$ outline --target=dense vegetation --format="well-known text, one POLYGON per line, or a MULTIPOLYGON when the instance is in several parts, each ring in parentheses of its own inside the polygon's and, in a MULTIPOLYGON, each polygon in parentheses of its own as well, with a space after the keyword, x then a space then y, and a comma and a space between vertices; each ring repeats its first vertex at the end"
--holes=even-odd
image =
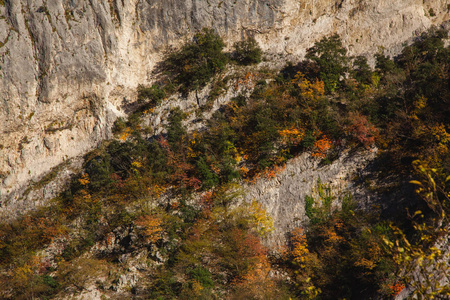
MULTIPOLYGON (((428 263, 444 254, 432 245, 446 234, 450 167, 449 144, 450 90, 450 48, 444 46, 445 31, 434 29, 422 35, 393 60, 380 53, 376 55, 376 69, 372 70, 364 57, 349 57, 338 36, 325 37, 307 51, 306 59, 295 65, 289 64, 279 72, 271 74, 256 67, 243 67, 245 71, 232 87, 238 91, 251 90, 234 98, 205 121, 205 130, 188 132, 184 126, 185 112, 174 108, 169 114, 165 134, 149 137, 140 121, 173 92, 188 93, 209 84, 218 85, 223 78, 217 75, 224 71, 229 62, 222 39, 208 28, 195 35, 194 40, 165 56, 165 79, 151 87, 139 87, 141 106, 127 121, 118 120, 115 127, 117 138, 85 156, 84 173, 73 179, 71 186, 48 207, 26 215, 12 223, 0 224, 0 279, 4 284, 0 297, 17 299, 50 298, 63 291, 82 292, 91 283, 108 294, 108 287, 127 267, 122 255, 140 256, 146 266, 140 272, 142 278, 138 285, 129 287, 132 297, 158 299, 368 299, 377 295, 390 299, 412 282, 408 277, 419 261, 428 263), (339 194, 324 183, 318 182, 316 193, 306 198, 306 213, 311 222, 291 232, 290 244, 284 249, 266 249, 261 241, 273 230, 272 220, 258 202, 236 205, 244 191, 239 186, 239 180, 251 180, 263 176, 271 178, 287 160, 305 151, 328 165, 346 148, 369 149, 375 145, 380 149, 379 159, 387 168, 379 167, 379 185, 387 177, 398 185, 413 178, 422 202, 410 198, 408 219, 402 203, 379 203, 388 209, 358 210, 350 195, 339 194), (133 241, 122 238, 120 250, 100 251, 98 245, 113 245, 111 234, 127 231, 137 236, 133 241), (59 247, 50 258, 40 251, 52 242, 59 247), (342 204, 339 209, 333 209, 339 196, 342 204), (385 213, 394 209, 395 215, 385 213)), ((235 45, 233 57, 239 65, 260 62, 260 49, 252 38, 235 45)), ((450 289, 420 281, 415 287, 418 295, 448 295, 450 289)), ((430 266, 420 269, 427 276, 430 266)))

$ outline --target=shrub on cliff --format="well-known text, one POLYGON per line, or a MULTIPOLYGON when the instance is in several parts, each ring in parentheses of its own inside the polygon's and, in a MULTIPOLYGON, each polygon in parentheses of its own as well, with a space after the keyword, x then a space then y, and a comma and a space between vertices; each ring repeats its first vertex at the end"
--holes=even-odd
POLYGON ((340 85, 341 77, 343 77, 348 70, 349 59, 347 56, 347 51, 343 46, 339 35, 335 34, 329 37, 323 37, 320 41, 315 43, 313 47, 307 50, 306 58, 316 63, 320 68, 319 77, 324 83, 326 92, 332 92, 340 85))
POLYGON ((252 37, 250 37, 245 40, 237 42, 233 45, 234 50, 232 55, 234 60, 235 60, 240 64, 244 65, 248 65, 257 63, 261 62, 262 55, 262 51, 257 41, 252 37))
POLYGON ((138 92, 138 100, 139 102, 143 102, 148 99, 151 106, 155 106, 159 105, 166 95, 165 90, 158 85, 156 84, 155 84, 150 87, 142 86, 144 85, 139 85, 137 90, 138 92))
POLYGON ((185 44, 177 51, 172 52, 167 55, 165 59, 164 66, 166 70, 181 87, 183 92, 187 92, 204 87, 214 75, 224 70, 227 63, 227 55, 222 51, 225 45, 221 37, 211 29, 205 28, 193 36, 193 41, 185 44))

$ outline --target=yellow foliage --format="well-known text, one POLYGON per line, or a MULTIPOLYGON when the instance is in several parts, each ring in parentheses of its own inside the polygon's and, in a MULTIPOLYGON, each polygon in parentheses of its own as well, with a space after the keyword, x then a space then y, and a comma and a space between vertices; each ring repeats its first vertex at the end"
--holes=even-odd
POLYGON ((142 167, 142 163, 138 161, 133 161, 132 164, 133 167, 137 168, 141 168, 142 167))
POLYGON ((29 259, 22 265, 17 265, 13 268, 9 270, 8 274, 12 277, 12 281, 16 288, 21 289, 25 293, 29 292, 33 293, 33 284, 36 284, 34 276, 40 273, 39 266, 41 262, 41 258, 35 255, 34 255, 29 259))
POLYGON ((121 137, 119 138, 123 141, 124 141, 128 138, 132 131, 133 130, 129 127, 127 127, 122 133, 121 137))
POLYGON ((204 289, 201 283, 200 283, 196 280, 195 279, 192 283, 192 291, 193 295, 192 296, 200 297, 202 293, 203 288, 204 289))
POLYGON ((310 252, 309 253, 306 236, 304 233, 304 230, 301 228, 296 228, 291 232, 292 236, 291 240, 292 240, 293 247, 292 252, 291 252, 295 262, 299 264, 301 268, 305 268, 305 263, 310 252))
POLYGON ((141 227, 144 235, 146 238, 148 242, 152 242, 153 243, 157 242, 161 237, 161 235, 163 231, 161 226, 162 222, 161 220, 158 216, 154 215, 144 215, 146 216, 142 216, 135 222, 137 226, 141 227))
POLYGON ((163 194, 165 192, 166 188, 156 184, 151 187, 148 188, 148 189, 152 196, 154 196, 156 198, 160 197, 162 193, 163 194))
POLYGON ((274 230, 274 227, 273 220, 268 214, 264 207, 263 208, 262 204, 256 201, 252 201, 250 205, 250 212, 251 216, 253 219, 257 229, 258 234, 262 236, 266 236, 266 235, 274 230))
POLYGON ((14 277, 15 278, 13 280, 17 283, 23 283, 29 280, 29 277, 32 276, 33 272, 30 265, 29 264, 25 264, 25 265, 18 267, 15 268, 14 277))
POLYGON ((89 179, 89 175, 86 173, 84 173, 82 174, 80 179, 78 179, 79 183, 84 186, 88 184, 89 184, 90 180, 89 179))
MULTIPOLYGON (((413 289, 414 295, 421 296, 422 299, 434 299, 435 295, 450 296, 450 287, 447 285, 440 285, 440 282, 448 282, 450 279, 448 262, 450 258, 450 252, 446 249, 445 242, 448 232, 448 220, 443 202, 448 203, 449 199, 448 194, 448 190, 445 184, 445 177, 436 169, 423 164, 419 161, 414 161, 414 166, 416 171, 421 178, 412 182, 417 187, 416 191, 426 203, 430 209, 434 212, 434 216, 430 222, 419 221, 414 224, 415 235, 419 237, 420 242, 416 243, 410 242, 404 232, 396 226, 390 226, 396 237, 393 241, 384 236, 384 242, 390 250, 394 260, 400 268, 400 275, 405 282, 409 282, 413 289), (439 195, 443 195, 442 199, 439 195)), ((417 220, 423 220, 423 215, 421 211, 416 211, 413 217, 417 220)))
POLYGON ((142 166, 142 163, 139 161, 136 160, 132 162, 131 166, 131 170, 135 175, 139 175, 139 170, 142 166))
POLYGON ((325 91, 324 88, 324 82, 320 80, 316 79, 316 81, 312 83, 307 79, 305 77, 301 72, 298 72, 293 80, 293 82, 297 84, 297 85, 300 89, 303 97, 307 100, 314 101, 319 99, 323 96, 325 91))
POLYGON ((224 152, 224 154, 229 155, 233 157, 239 156, 239 152, 238 151, 234 145, 234 144, 229 141, 225 141, 226 149, 224 152))
POLYGON ((187 154, 188 158, 194 158, 199 156, 197 155, 199 154, 195 153, 194 148, 195 145, 201 142, 201 140, 202 136, 199 134, 197 130, 195 130, 192 134, 188 140, 187 154))
POLYGON ((427 99, 423 96, 421 96, 419 100, 415 103, 415 109, 419 111, 426 107, 427 103, 427 99))
POLYGON ((363 267, 368 269, 371 270, 376 267, 376 263, 373 261, 369 260, 365 258, 362 258, 355 262, 355 266, 363 267))
POLYGON ((290 127, 292 128, 288 128, 281 130, 278 131, 282 140, 282 144, 285 145, 290 144, 294 145, 298 145, 302 140, 305 134, 306 133, 302 130, 296 129, 298 128, 290 127))
POLYGON ((423 96, 421 96, 414 104, 413 113, 412 111, 411 117, 412 119, 417 120, 418 120, 417 114, 421 113, 427 105, 427 98, 426 98, 423 96))
POLYGON ((439 144, 448 144, 450 141, 450 135, 446 130, 445 125, 441 123, 441 124, 436 125, 430 129, 432 135, 435 139, 435 140, 439 142, 439 144))

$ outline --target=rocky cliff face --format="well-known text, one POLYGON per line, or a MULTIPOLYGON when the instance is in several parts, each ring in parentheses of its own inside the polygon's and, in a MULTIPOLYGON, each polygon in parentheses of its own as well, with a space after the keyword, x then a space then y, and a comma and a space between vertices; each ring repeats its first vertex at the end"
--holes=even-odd
POLYGON ((446 0, 365 1, 361 0, 250 0, 202 1, 156 0, 152 1, 130 0, 99 1, 95 0, 5 0, 0 2, 0 90, 2 97, 0 104, 0 191, 2 207, 14 203, 30 180, 37 181, 54 167, 71 158, 81 155, 111 135, 110 128, 116 118, 126 113, 128 105, 136 100, 135 90, 138 84, 151 83, 152 69, 161 58, 162 51, 169 45, 176 45, 204 26, 214 27, 230 45, 245 35, 254 35, 264 50, 270 53, 299 57, 320 37, 336 32, 340 34, 351 53, 365 54, 378 51, 380 46, 395 53, 402 43, 434 24, 441 24, 449 19, 450 3, 446 0))
POLYGON ((315 196, 319 181, 332 189, 334 205, 339 204, 344 193, 349 192, 355 197, 360 206, 367 206, 371 201, 366 192, 362 191, 354 182, 354 178, 363 175, 370 164, 376 157, 376 149, 357 152, 342 151, 337 160, 328 165, 320 165, 320 159, 312 157, 310 153, 305 153, 287 163, 284 169, 279 172, 272 179, 262 178, 253 183, 244 186, 246 202, 256 200, 262 204, 274 222, 274 231, 266 238, 266 243, 271 246, 281 246, 285 244, 289 233, 297 227, 301 227, 309 221, 305 213, 305 196, 315 196))

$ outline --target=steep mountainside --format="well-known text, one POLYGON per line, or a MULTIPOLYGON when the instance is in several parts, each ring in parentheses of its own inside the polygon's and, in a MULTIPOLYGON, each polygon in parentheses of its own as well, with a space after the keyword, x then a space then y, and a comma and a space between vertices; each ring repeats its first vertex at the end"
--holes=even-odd
POLYGON ((54 167, 93 148, 105 139, 111 137, 111 126, 116 118, 127 113, 131 103, 136 102, 136 85, 152 82, 152 71, 168 45, 178 45, 202 27, 213 27, 229 44, 247 35, 254 35, 264 50, 274 54, 300 56, 320 37, 338 32, 351 53, 359 54, 374 53, 382 47, 393 53, 398 52, 402 43, 434 24, 440 24, 449 19, 449 3, 445 0, 429 0, 375 1, 347 0, 323 1, 316 0, 300 1, 294 0, 196 1, 161 0, 153 1, 124 0, 98 1, 38 0, 34 1, 6 0, 0 2, 0 90, 2 97, 0 104, 0 191, 2 207, 13 205, 30 180, 37 181, 54 167))
POLYGON ((64 2, 64 6, 47 2, 20 7, 17 2, 0 1, 7 17, 0 21, 12 26, 4 44, 6 65, 0 69, 10 96, 5 102, 7 132, 0 150, 5 159, 0 210, 0 298, 7 299, 363 299, 448 298, 450 294, 450 251, 448 246, 450 203, 450 59, 448 3, 415 3, 312 2, 310 6, 297 2, 138 2, 131 6, 122 2, 64 2), (31 48, 19 47, 14 53, 9 46, 22 41, 31 48), (32 77, 7 83, 23 73, 32 77), (36 72, 34 77, 22 69, 28 66, 36 72))

